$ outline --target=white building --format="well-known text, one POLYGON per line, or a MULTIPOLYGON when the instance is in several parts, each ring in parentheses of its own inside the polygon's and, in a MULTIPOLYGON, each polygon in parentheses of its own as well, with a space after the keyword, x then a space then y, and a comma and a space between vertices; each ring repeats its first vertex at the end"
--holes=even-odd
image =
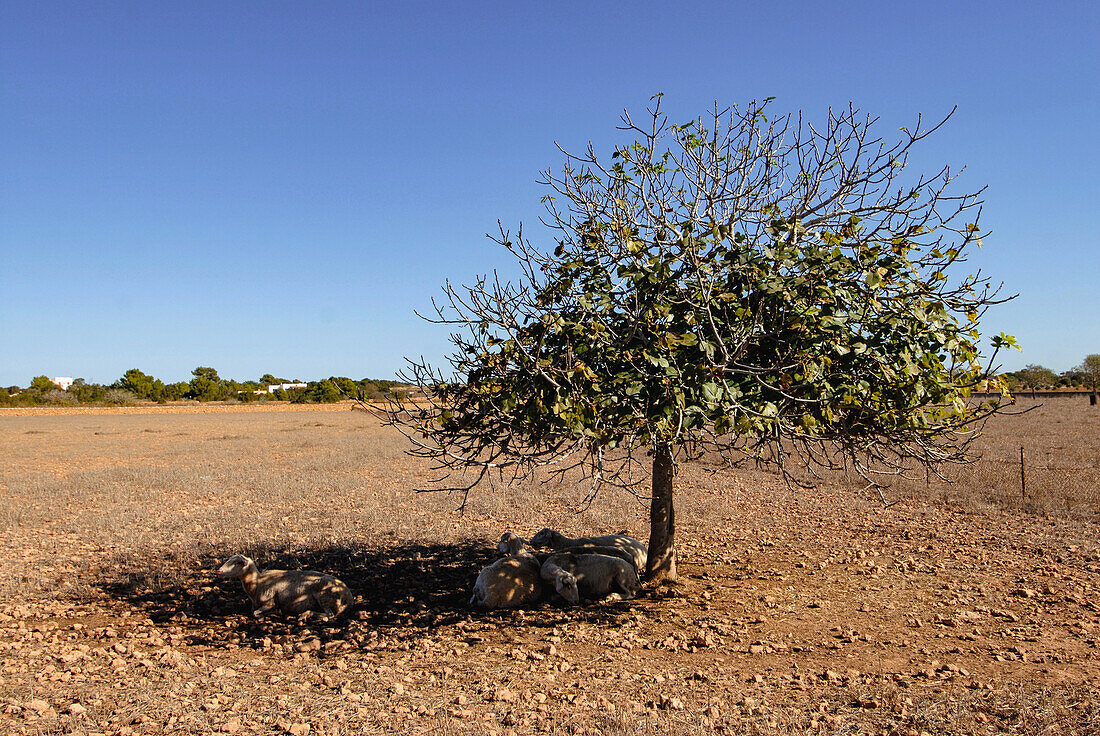
POLYGON ((272 393, 279 390, 285 390, 297 388, 307 388, 307 383, 281 383, 283 384, 272 385, 268 386, 268 393, 272 393))
POLYGON ((73 383, 73 377, 55 377, 50 379, 52 383, 56 385, 62 390, 68 390, 73 383))

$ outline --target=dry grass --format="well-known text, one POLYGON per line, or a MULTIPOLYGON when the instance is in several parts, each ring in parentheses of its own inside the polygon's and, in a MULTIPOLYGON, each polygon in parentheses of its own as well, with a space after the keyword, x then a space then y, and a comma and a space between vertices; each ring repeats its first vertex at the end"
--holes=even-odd
POLYGON ((429 479, 428 470, 402 455, 403 440, 362 413, 347 411, 237 411, 217 413, 61 413, 0 416, 0 690, 0 730, 6 733, 284 733, 310 726, 310 734, 394 733, 465 734, 554 732, 620 734, 1099 733, 1100 556, 1097 487, 1100 411, 1049 399, 1041 409, 993 424, 981 444, 986 457, 951 486, 916 484, 893 489, 902 502, 886 510, 857 486, 834 484, 803 492, 786 489, 771 475, 684 467, 677 480, 682 583, 621 605, 575 609, 549 604, 527 612, 475 613, 466 609, 470 586, 504 528, 529 535, 546 524, 570 533, 626 530, 645 538, 645 503, 615 492, 584 508, 582 485, 528 483, 475 494, 460 515, 456 496, 411 493, 429 479), (321 568, 346 580, 357 595, 356 612, 345 621, 250 619, 240 587, 212 579, 217 562, 240 551, 268 566, 321 568), (1027 447, 1029 498, 1019 498, 1018 446, 1027 447))
POLYGON ((1100 514, 1100 410, 1089 405, 1086 394, 1037 400, 1021 398, 1010 413, 993 418, 972 447, 978 461, 957 471, 949 482, 900 481, 894 485, 894 494, 912 498, 931 497, 941 502, 965 504, 976 507, 992 505, 1002 509, 1055 516, 1065 519, 1097 519, 1100 514), (1024 480, 1021 479, 1021 448, 1024 456, 1024 480))

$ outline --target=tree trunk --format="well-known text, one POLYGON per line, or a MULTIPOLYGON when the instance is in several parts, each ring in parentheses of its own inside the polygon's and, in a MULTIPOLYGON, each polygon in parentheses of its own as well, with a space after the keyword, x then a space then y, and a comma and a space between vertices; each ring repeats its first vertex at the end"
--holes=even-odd
POLYGON ((674 541, 675 528, 673 498, 673 482, 674 468, 671 447, 661 444, 654 449, 651 508, 650 513, 651 529, 645 578, 648 582, 659 583, 665 581, 675 581, 677 577, 674 541))

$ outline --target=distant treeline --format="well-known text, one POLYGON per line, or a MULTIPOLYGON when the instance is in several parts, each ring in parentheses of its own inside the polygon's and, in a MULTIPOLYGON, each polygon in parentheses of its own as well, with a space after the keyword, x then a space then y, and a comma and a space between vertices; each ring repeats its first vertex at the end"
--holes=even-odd
POLYGON ((282 401, 294 403, 334 403, 345 399, 380 400, 403 393, 409 387, 394 381, 363 378, 359 380, 335 376, 316 381, 287 380, 266 373, 258 380, 239 381, 221 378, 214 368, 199 366, 192 371, 193 378, 187 382, 166 383, 137 369, 128 370, 121 378, 109 385, 90 383, 79 377, 64 389, 45 375, 33 378, 28 387, 11 386, 0 392, 0 406, 67 405, 87 404, 126 405, 141 401, 164 402, 181 400, 254 402, 263 401, 282 401), (270 389, 285 384, 305 384, 300 386, 270 389))
POLYGON ((1068 371, 1058 373, 1044 366, 1032 364, 1020 370, 1002 374, 1007 381, 1010 391, 1017 392, 1025 389, 1040 390, 1052 390, 1074 388, 1096 390, 1097 382, 1100 377, 1100 355, 1091 355, 1086 357, 1082 365, 1068 371))

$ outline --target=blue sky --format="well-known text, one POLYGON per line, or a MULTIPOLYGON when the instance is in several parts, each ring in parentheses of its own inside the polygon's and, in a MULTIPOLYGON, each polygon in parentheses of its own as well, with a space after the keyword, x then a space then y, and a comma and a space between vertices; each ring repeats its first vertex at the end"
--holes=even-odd
POLYGON ((439 358, 448 350, 447 332, 416 319, 447 278, 461 282, 512 262, 483 236, 497 225, 535 224, 541 211, 539 172, 563 162, 555 147, 610 149, 621 109, 642 110, 658 90, 673 117, 693 118, 716 100, 727 105, 775 95, 778 110, 804 110, 813 120, 850 101, 881 118, 880 133, 960 109, 911 161, 920 170, 967 165, 959 190, 988 186, 982 223, 994 231, 973 261, 1020 298, 989 313, 984 330, 1016 334, 1025 351, 1003 358, 1006 370, 1035 362, 1062 371, 1100 349, 1097 140, 1100 14, 1095 3, 1027 3, 623 2, 64 3, 0 1, 0 385, 26 385, 34 375, 71 375, 106 384, 134 366, 165 380, 185 380, 198 364, 243 381, 268 372, 291 378, 392 377, 406 355, 439 358))

